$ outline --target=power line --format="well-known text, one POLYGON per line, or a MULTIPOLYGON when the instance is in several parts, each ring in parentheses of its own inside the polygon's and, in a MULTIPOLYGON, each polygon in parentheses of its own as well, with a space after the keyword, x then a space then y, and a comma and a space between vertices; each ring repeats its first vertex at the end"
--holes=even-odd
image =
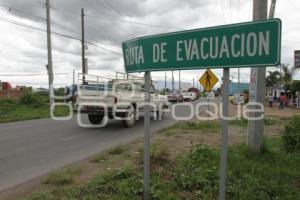
MULTIPOLYGON (((26 11, 15 8, 11 8, 7 5, 3 4, 0 4, 0 6, 11 10, 12 11, 14 11, 25 14, 26 15, 30 16, 41 21, 45 22, 46 20, 46 18, 39 16, 33 14, 26 11)), ((60 24, 56 22, 54 22, 52 21, 51 23, 56 26, 62 28, 71 32, 79 34, 78 32, 73 29, 70 28, 60 24)))
POLYGON ((132 24, 145 26, 149 26, 159 28, 169 29, 182 30, 186 30, 178 27, 174 27, 164 26, 152 24, 137 22, 133 21, 129 21, 120 19, 111 18, 107 18, 100 16, 86 15, 87 17, 96 18, 107 20, 113 21, 117 21, 119 22, 132 24))
POLYGON ((119 13, 122 13, 126 15, 128 14, 126 13, 123 11, 122 11, 114 6, 111 2, 110 4, 110 1, 105 0, 103 1, 113 9, 120 15, 119 13))
POLYGON ((113 53, 118 55, 122 55, 122 53, 117 52, 113 50, 105 48, 106 47, 102 47, 94 43, 87 41, 86 42, 86 43, 99 48, 104 50, 109 51, 113 53))
MULTIPOLYGON (((0 20, 5 22, 20 26, 25 27, 29 29, 35 30, 43 32, 46 32, 46 30, 41 28, 36 27, 19 22, 12 20, 6 18, 0 17, 0 20)), ((52 32, 54 31, 50 32, 55 35, 79 41, 81 41, 80 39, 73 36, 68 35, 57 32, 52 32)), ((105 50, 119 55, 123 55, 120 53, 115 51, 98 45, 88 41, 85 42, 99 48, 100 49, 105 50)))
MULTIPOLYGON (((40 76, 49 75, 47 74, 38 74, 34 73, 36 74, 0 74, 0 76, 12 77, 27 76, 40 76)), ((71 73, 54 73, 54 75, 62 75, 69 74, 71 73)))
MULTIPOLYGON (((84 2, 88 3, 88 5, 98 13, 101 13, 100 9, 98 9, 98 5, 95 5, 95 6, 87 0, 83 0, 84 2)), ((118 28, 123 30, 123 31, 128 33, 131 37, 135 37, 132 33, 128 31, 121 26, 118 27, 118 28)), ((112 18, 114 17, 110 15, 110 13, 107 14, 112 18)), ((97 1, 96 2, 101 5, 101 3, 97 1)), ((116 22, 112 22, 117 25, 118 25, 116 22)), ((105 11, 107 11, 106 9, 105 11)))

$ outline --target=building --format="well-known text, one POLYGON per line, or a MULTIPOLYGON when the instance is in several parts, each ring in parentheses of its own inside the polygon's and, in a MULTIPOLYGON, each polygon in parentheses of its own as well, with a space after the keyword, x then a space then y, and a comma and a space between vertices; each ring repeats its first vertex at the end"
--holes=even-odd
POLYGON ((8 82, 1 82, 0 80, 0 90, 3 91, 7 91, 12 89, 12 87, 10 83, 8 82))
POLYGON ((239 94, 237 93, 243 94, 245 90, 249 90, 249 83, 242 83, 230 82, 229 87, 229 95, 232 96, 235 94, 239 94))

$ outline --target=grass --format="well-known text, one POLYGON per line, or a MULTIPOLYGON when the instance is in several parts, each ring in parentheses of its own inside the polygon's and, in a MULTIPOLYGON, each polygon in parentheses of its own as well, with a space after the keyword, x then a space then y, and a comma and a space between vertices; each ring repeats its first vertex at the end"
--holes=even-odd
MULTIPOLYGON (((226 195, 228 199, 235 200, 246 200, 279 199, 289 200, 300 199, 300 152, 293 153, 285 151, 282 138, 278 137, 271 137, 265 139, 262 151, 259 155, 252 152, 245 144, 229 147, 228 155, 227 186, 226 195)), ((188 150, 175 155, 171 154, 173 146, 162 142, 165 140, 160 140, 159 143, 152 144, 150 149, 151 189, 150 187, 151 200, 182 200, 197 199, 212 200, 218 198, 220 152, 219 148, 207 146, 200 143, 194 146, 188 150)), ((128 200, 126 199, 143 200, 143 149, 137 144, 133 142, 132 145, 123 145, 113 148, 102 154, 96 156, 90 161, 95 162, 101 162, 113 157, 117 160, 125 159, 125 152, 129 153, 132 147, 140 153, 130 156, 131 161, 128 165, 101 171, 98 175, 94 175, 86 181, 80 183, 79 173, 72 173, 72 170, 64 170, 55 172, 46 177, 44 183, 53 186, 48 190, 42 190, 42 192, 33 194, 24 200, 54 200, 79 199, 128 200)), ((187 123, 180 123, 164 130, 164 133, 178 129, 183 131, 204 130, 214 130, 219 126, 217 122, 192 122, 187 123)), ((175 137, 178 135, 172 135, 168 137, 175 137)), ((114 164, 110 162, 109 166, 114 164)))
POLYGON ((201 121, 190 121, 188 122, 183 122, 175 124, 174 125, 167 128, 161 129, 163 130, 159 131, 167 136, 171 136, 175 135, 176 131, 176 130, 180 130, 181 132, 185 133, 191 130, 200 130, 210 132, 214 132, 218 131, 220 127, 220 123, 217 121, 211 121, 207 122, 201 121))
MULTIPOLYGON (((248 120, 244 118, 241 119, 233 120, 231 120, 229 122, 229 124, 235 126, 243 127, 247 127, 248 123, 248 120)), ((272 126, 276 124, 277 122, 278 121, 274 118, 269 117, 265 117, 264 120, 264 124, 267 126, 272 126)))
POLYGON ((110 149, 108 153, 111 155, 118 155, 123 153, 127 151, 128 149, 128 147, 124 145, 120 145, 115 147, 111 149, 110 149))
POLYGON ((82 170, 79 168, 67 168, 69 169, 60 170, 50 173, 43 181, 44 184, 52 185, 57 186, 61 186, 70 184, 74 182, 74 176, 79 175, 81 174, 82 170))
POLYGON ((100 155, 97 155, 91 159, 91 162, 97 163, 106 161, 107 159, 107 155, 103 154, 98 154, 100 155))
MULTIPOLYGON (((4 99, 0 100, 0 123, 12 122, 16 121, 29 120, 34 119, 49 118, 50 116, 50 108, 49 104, 45 103, 42 104, 37 106, 33 106, 22 104, 21 102, 14 100, 9 100, 4 99)), ((56 106, 54 113, 55 116, 57 117, 61 116, 65 116, 69 114, 69 108, 66 106, 56 106)))
MULTIPOLYGON (((158 144, 152 144, 150 148, 150 160, 152 165, 162 165, 168 161, 170 156, 169 149, 165 146, 158 144)), ((141 149, 138 151, 141 152, 136 160, 138 165, 142 165, 144 161, 144 151, 145 150, 141 149)))
MULTIPOLYGON (((300 199, 300 153, 287 153, 281 149, 282 141, 278 138, 266 139, 266 144, 264 150, 261 155, 254 154, 246 145, 242 145, 229 148, 228 159, 227 199, 240 200, 282 199, 289 200, 300 199)), ((169 160, 165 150, 154 150, 151 156, 155 155, 157 159, 151 161, 151 200, 158 200, 203 199, 217 199, 218 194, 220 150, 203 145, 196 145, 191 150, 178 156, 175 161, 169 160)), ((59 187, 49 192, 37 193, 25 200, 45 200, 82 199, 125 200, 129 199, 138 200, 142 199, 143 189, 142 178, 143 180, 143 174, 139 164, 124 167, 95 177, 91 180, 78 186, 59 187)), ((161 149, 161 146, 157 146, 152 149, 161 149)), ((55 182, 56 185, 61 185, 61 181, 55 182)))

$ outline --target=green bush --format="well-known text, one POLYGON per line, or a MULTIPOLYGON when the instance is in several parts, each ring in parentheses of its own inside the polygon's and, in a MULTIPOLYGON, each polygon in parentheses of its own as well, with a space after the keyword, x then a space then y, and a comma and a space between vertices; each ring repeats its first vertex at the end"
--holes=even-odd
POLYGON ((3 98, 5 99, 0 99, 0 115, 2 115, 6 114, 15 109, 18 104, 18 102, 16 100, 7 98, 3 98))
POLYGON ((45 97, 43 96, 38 95, 31 92, 26 92, 28 93, 24 93, 20 99, 20 103, 24 105, 29 106, 36 108, 41 106, 45 104, 46 103, 45 101, 45 97))
POLYGON ((289 123, 285 125, 282 138, 284 147, 288 152, 300 152, 300 116, 294 116, 290 121, 289 123))

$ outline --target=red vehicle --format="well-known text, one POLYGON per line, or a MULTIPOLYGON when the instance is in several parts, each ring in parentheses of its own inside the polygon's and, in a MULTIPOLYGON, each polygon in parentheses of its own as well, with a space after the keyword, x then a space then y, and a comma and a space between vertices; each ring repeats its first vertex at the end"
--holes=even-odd
POLYGON ((192 88, 194 87, 190 88, 189 87, 188 92, 192 92, 196 93, 197 97, 196 99, 199 99, 201 96, 200 90, 197 88, 192 88))

